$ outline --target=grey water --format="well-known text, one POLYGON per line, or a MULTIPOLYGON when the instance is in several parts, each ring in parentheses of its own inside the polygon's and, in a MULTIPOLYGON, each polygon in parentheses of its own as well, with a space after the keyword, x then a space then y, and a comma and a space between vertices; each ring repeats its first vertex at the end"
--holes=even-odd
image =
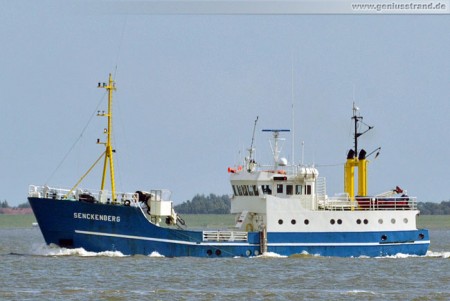
POLYGON ((429 253, 423 257, 400 255, 381 258, 338 258, 311 256, 280 257, 275 254, 266 257, 217 259, 181 258, 165 258, 154 254, 147 256, 125 256, 115 252, 93 253, 80 249, 70 250, 46 246, 38 227, 23 229, 0 229, 0 300, 207 300, 430 300, 450 300, 450 231, 446 229, 429 230, 432 241, 429 253))

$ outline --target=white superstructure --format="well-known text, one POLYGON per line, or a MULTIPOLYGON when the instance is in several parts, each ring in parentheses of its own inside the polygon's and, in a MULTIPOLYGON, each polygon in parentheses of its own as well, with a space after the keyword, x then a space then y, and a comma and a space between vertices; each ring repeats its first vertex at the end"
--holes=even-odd
POLYGON ((326 193, 326 181, 313 166, 287 165, 285 159, 280 157, 279 142, 281 133, 289 130, 262 130, 273 134, 272 147, 274 162, 271 167, 263 167, 250 157, 246 158, 243 167, 229 168, 230 180, 233 191, 233 196, 231 202, 231 213, 236 214, 236 226, 239 230, 248 231, 287 232, 340 232, 416 230, 416 217, 418 213, 416 199, 403 195, 397 194, 403 192, 398 188, 391 190, 388 197, 384 194, 377 197, 359 196, 351 198, 347 192, 338 196, 328 197, 326 193))

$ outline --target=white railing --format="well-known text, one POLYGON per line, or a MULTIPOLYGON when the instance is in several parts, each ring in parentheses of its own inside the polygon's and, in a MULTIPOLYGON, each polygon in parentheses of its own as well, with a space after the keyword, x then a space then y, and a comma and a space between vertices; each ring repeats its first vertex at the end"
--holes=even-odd
POLYGON ((324 177, 318 177, 316 180, 315 189, 316 187, 316 195, 320 198, 325 197, 326 195, 326 178, 324 177))
POLYGON ((330 210, 334 211, 341 210, 371 210, 375 211, 382 210, 417 210, 417 201, 416 197, 410 197, 406 196, 398 197, 355 197, 355 201, 351 201, 347 196, 338 196, 319 201, 318 204, 318 210, 330 210))
POLYGON ((203 231, 203 241, 225 241, 229 242, 238 241, 247 241, 248 237, 247 232, 235 231, 226 231, 218 230, 216 231, 203 231))
MULTIPOLYGON (((77 201, 96 202, 100 202, 105 203, 112 202, 112 193, 109 191, 91 190, 77 189, 73 191, 69 189, 61 188, 57 188, 46 186, 41 186, 29 185, 28 197, 47 198, 61 200, 72 200, 77 201)), ((116 199, 114 202, 126 205, 130 205, 137 206, 138 202, 138 194, 134 193, 130 193, 116 192, 116 199)))

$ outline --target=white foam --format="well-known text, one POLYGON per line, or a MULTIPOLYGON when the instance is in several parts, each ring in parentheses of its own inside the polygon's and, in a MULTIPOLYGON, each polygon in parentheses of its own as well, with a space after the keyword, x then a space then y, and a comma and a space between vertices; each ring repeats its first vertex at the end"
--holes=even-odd
POLYGON ((288 256, 281 255, 277 253, 271 252, 264 252, 263 254, 256 256, 253 257, 258 258, 287 258, 288 256))
POLYGON ((450 258, 450 252, 439 252, 427 251, 425 257, 440 258, 446 258, 444 259, 450 258))
POLYGON ((93 252, 87 251, 82 248, 75 248, 73 249, 61 248, 55 245, 41 245, 37 246, 33 246, 31 253, 34 255, 45 256, 69 256, 92 257, 102 256, 107 257, 124 257, 127 256, 118 251, 113 251, 93 252))
POLYGON ((148 257, 163 258, 166 256, 160 254, 156 251, 153 251, 152 253, 148 255, 148 257))
POLYGON ((347 294, 356 295, 364 294, 365 295, 376 295, 376 293, 372 291, 363 290, 359 290, 356 289, 352 290, 346 292, 347 294))
POLYGON ((410 254, 406 254, 400 253, 394 255, 375 257, 378 258, 416 258, 420 257, 439 258, 450 258, 450 252, 444 252, 446 251, 439 252, 427 251, 426 255, 422 256, 410 254))
POLYGON ((374 258, 383 258, 396 259, 409 258, 420 257, 422 256, 411 254, 398 253, 394 255, 380 256, 374 258))

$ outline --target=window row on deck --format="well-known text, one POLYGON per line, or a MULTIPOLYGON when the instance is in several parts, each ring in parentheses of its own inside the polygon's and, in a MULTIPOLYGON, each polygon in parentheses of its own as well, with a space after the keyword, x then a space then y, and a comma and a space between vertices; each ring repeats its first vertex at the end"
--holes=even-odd
MULTIPOLYGON (((272 195, 272 189, 273 189, 272 185, 259 185, 261 186, 253 185, 232 185, 233 191, 235 196, 257 196, 261 193, 265 195, 272 195)), ((276 194, 294 195, 312 195, 312 186, 308 184, 304 185, 282 184, 275 184, 276 194)))

